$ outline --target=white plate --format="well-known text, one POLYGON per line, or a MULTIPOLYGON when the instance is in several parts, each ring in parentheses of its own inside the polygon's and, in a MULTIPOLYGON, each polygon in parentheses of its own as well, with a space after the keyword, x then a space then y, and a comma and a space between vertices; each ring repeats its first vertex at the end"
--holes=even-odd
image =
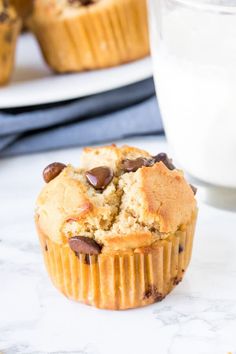
POLYGON ((143 59, 132 63, 113 68, 75 74, 57 75, 53 74, 43 61, 40 51, 35 40, 31 34, 25 34, 20 38, 17 50, 16 68, 10 85, 0 88, 0 108, 4 108, 21 107, 62 101, 85 96, 113 89, 137 82, 152 76, 152 71, 150 58, 143 59))

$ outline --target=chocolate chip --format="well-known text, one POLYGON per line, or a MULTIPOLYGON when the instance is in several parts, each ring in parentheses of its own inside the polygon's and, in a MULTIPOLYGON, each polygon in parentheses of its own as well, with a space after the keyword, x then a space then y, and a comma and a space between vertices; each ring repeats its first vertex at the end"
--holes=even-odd
POLYGON ((44 169, 43 173, 43 177, 46 183, 48 183, 60 174, 66 166, 65 164, 57 162, 53 162, 55 163, 50 164, 44 169))
POLYGON ((48 247, 46 243, 45 248, 44 246, 46 253, 48 251, 48 247))
POLYGON ((155 163, 159 162, 163 162, 168 169, 170 170, 174 170, 175 168, 175 167, 172 162, 172 158, 171 160, 166 153, 159 153, 159 154, 153 157, 155 161, 155 163))
POLYGON ((87 6, 92 4, 95 2, 92 0, 68 0, 68 3, 73 5, 74 4, 78 4, 83 6, 87 6))
POLYGON ((197 188, 194 186, 190 184, 190 186, 194 194, 195 196, 197 192, 197 188))
POLYGON ((88 183, 92 186, 97 190, 104 190, 109 184, 112 180, 114 175, 112 170, 110 168, 103 166, 99 167, 97 167, 91 170, 86 172, 86 176, 88 183))
POLYGON ((143 296, 143 300, 149 299, 152 298, 155 300, 153 301, 160 301, 164 298, 163 293, 162 295, 159 291, 158 293, 156 286, 152 285, 149 285, 146 290, 143 296))
POLYGON ((86 6, 90 5, 94 3, 93 0, 80 0, 80 2, 82 6, 86 6))
POLYGON ((126 159, 122 161, 121 167, 124 172, 136 172, 139 168, 144 167, 148 167, 152 166, 155 162, 154 159, 149 159, 140 157, 134 160, 126 159))
POLYGON ((3 0, 2 3, 3 7, 3 11, 0 14, 0 22, 4 22, 9 19, 8 9, 9 5, 9 1, 7 0, 3 0))
POLYGON ((173 285, 178 285, 182 280, 182 278, 178 278, 177 276, 172 279, 173 285))
POLYGON ((5 12, 1 12, 0 15, 0 22, 5 22, 9 17, 7 13, 5 12))
POLYGON ((179 254, 183 252, 184 250, 184 248, 180 243, 179 248, 179 254))
POLYGON ((97 242, 92 239, 88 237, 82 236, 75 236, 71 238, 68 240, 70 248, 77 254, 80 253, 84 254, 97 255, 101 253, 101 247, 97 242))

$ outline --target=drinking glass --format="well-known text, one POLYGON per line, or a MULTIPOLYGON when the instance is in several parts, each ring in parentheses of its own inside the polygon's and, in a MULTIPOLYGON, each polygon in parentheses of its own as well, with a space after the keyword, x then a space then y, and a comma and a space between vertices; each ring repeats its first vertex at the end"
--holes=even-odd
POLYGON ((149 0, 150 32, 154 75, 157 95, 167 138, 173 154, 179 165, 198 183, 203 186, 205 199, 218 206, 236 210, 236 0, 149 0))

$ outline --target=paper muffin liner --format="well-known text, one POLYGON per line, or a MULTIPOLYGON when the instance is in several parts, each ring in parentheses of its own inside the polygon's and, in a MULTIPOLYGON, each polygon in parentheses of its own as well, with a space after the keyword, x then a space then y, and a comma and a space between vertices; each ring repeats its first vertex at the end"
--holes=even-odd
POLYGON ((44 19, 38 19, 36 13, 30 22, 30 26, 38 40, 46 61, 55 71, 62 72, 80 71, 114 66, 144 57, 149 54, 149 46, 147 16, 146 0, 112 0, 89 6, 89 11, 82 12, 77 16, 66 17, 62 19, 54 20, 47 19, 46 13, 44 19))
POLYGON ((11 76, 13 70, 15 55, 16 43, 19 32, 20 32, 21 24, 20 20, 8 20, 5 22, 0 23, 0 85, 6 84, 9 80, 11 76))
POLYGON ((61 245, 53 242, 39 231, 39 235, 44 256, 45 263, 49 274, 55 286, 64 294, 69 298, 78 301, 101 308, 108 309, 125 309, 143 306, 162 300, 182 279, 191 258, 192 249, 196 218, 196 215, 191 222, 183 231, 179 231, 164 240, 157 241, 154 246, 113 254, 101 254, 97 256, 92 255, 76 254, 70 249, 67 243, 61 245))

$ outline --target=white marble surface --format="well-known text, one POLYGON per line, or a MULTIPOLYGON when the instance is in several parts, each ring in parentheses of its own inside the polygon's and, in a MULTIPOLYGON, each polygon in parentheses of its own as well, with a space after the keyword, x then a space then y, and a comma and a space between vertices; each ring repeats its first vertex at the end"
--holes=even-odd
MULTIPOLYGON (((192 262, 183 282, 164 301, 145 308, 120 312, 103 311, 67 300, 51 284, 45 270, 33 222, 34 201, 42 185, 41 171, 47 164, 56 160, 77 164, 81 149, 71 149, 41 154, 0 160, 0 332, 0 350, 5 354, 44 354, 48 353, 87 354, 219 354, 236 353, 236 214, 215 209, 200 203, 199 220, 196 235, 192 262)), ((132 139, 131 143, 148 149, 153 153, 168 149, 164 140, 154 137, 138 139, 132 139)))

